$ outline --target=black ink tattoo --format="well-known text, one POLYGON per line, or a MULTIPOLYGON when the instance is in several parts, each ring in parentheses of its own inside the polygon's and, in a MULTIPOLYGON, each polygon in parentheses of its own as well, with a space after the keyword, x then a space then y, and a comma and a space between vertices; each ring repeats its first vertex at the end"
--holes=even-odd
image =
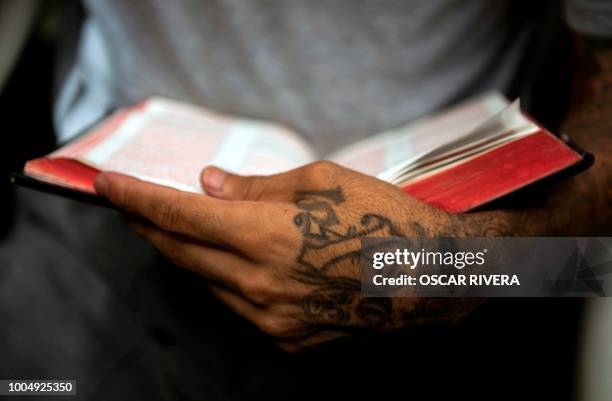
MULTIPOLYGON (((361 249, 361 239, 368 236, 390 238, 397 237, 406 238, 400 229, 387 217, 371 213, 363 213, 355 224, 342 221, 337 210, 346 200, 340 187, 331 190, 300 192, 296 193, 295 204, 303 211, 294 216, 294 223, 302 233, 303 243, 297 259, 300 268, 295 271, 295 279, 314 289, 302 299, 302 309, 309 322, 344 331, 384 329, 394 326, 405 326, 422 322, 441 320, 449 313, 448 302, 431 299, 392 299, 387 297, 373 298, 365 298, 360 295, 361 285, 359 280, 343 271, 348 263, 353 268, 348 270, 355 272, 359 269, 361 249), (394 305, 397 310, 394 317, 394 305)), ((412 245, 421 246, 416 241, 429 235, 426 229, 416 221, 407 225, 413 233, 412 245)))
POLYGON ((343 325, 348 323, 350 319, 349 315, 354 296, 354 291, 329 286, 322 287, 313 291, 303 299, 303 309, 311 320, 314 319, 324 324, 334 324, 343 325))
POLYGON ((392 313, 393 305, 391 299, 386 297, 381 297, 379 298, 361 298, 357 306, 356 313, 359 318, 364 322, 367 327, 383 327, 392 320, 392 313))
POLYGON ((341 188, 338 187, 332 190, 322 191, 301 191, 296 194, 295 204, 304 211, 295 216, 294 222, 300 229, 304 239, 298 259, 299 263, 321 273, 328 273, 343 260, 348 259, 354 263, 358 262, 360 251, 360 239, 369 236, 401 236, 400 232, 388 218, 375 214, 364 214, 357 224, 352 224, 342 227, 334 207, 345 201, 341 188))
POLYGON ((336 207, 346 201, 342 189, 338 187, 330 190, 318 191, 303 191, 296 193, 295 203, 302 211, 294 217, 294 223, 300 230, 304 241, 296 260, 303 269, 296 272, 296 279, 315 288, 302 302, 303 311, 310 321, 322 324, 345 326, 351 323, 368 327, 375 326, 383 326, 389 323, 392 317, 392 301, 387 298, 366 299, 360 296, 360 283, 358 279, 335 274, 334 269, 345 262, 358 267, 361 247, 361 238, 369 236, 401 236, 401 233, 390 220, 377 214, 364 213, 356 224, 344 224, 339 219, 336 207))

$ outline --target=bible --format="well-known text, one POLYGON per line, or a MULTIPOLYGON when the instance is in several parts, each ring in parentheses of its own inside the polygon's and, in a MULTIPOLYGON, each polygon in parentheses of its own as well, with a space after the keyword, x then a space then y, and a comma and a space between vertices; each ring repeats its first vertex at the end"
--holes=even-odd
POLYGON ((448 109, 370 137, 327 155, 319 155, 300 135, 285 127, 269 122, 226 115, 185 103, 159 97, 152 97, 138 104, 117 111, 83 134, 46 156, 27 161, 21 172, 11 174, 14 183, 90 202, 104 204, 104 200, 95 194, 93 183, 96 175, 102 171, 114 171, 184 191, 203 193, 199 183, 199 173, 206 165, 214 165, 234 173, 249 175, 263 175, 279 173, 319 159, 327 159, 365 174, 372 175, 397 186, 415 198, 449 212, 464 212, 478 207, 552 175, 587 168, 593 161, 592 155, 582 151, 565 138, 555 136, 521 110, 518 101, 510 102, 500 93, 489 93, 465 101, 448 109))

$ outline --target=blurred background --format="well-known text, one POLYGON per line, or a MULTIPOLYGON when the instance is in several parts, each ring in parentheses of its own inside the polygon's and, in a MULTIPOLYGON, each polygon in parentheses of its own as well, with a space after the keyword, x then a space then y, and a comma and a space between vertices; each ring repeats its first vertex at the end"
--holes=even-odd
MULTIPOLYGON (((484 312, 472 319, 482 319, 481 328, 493 327, 517 334, 517 344, 510 344, 504 361, 491 361, 493 370, 498 369, 496 364, 506 365, 499 373, 504 374, 514 370, 519 380, 536 383, 550 390, 537 392, 551 394, 555 400, 570 399, 589 401, 612 400, 612 303, 607 300, 590 301, 555 299, 528 302, 524 300, 498 301, 486 307, 484 312), (534 358, 529 360, 520 359, 526 350, 534 358), (540 376, 530 378, 520 377, 527 374, 540 376), (514 352, 520 348, 523 352, 514 352)), ((66 35, 66 30, 76 30, 79 26, 65 26, 62 22, 68 13, 83 13, 77 1, 44 0, 0 0, 0 114, 2 126, 1 162, 4 179, 0 180, 0 197, 2 209, 0 216, 0 241, 11 231, 15 210, 19 207, 15 191, 5 174, 9 169, 18 167, 26 160, 45 154, 55 147, 55 139, 52 126, 52 100, 57 90, 54 86, 63 67, 56 64, 58 51, 65 51, 65 42, 60 50, 58 40, 66 35)), ((497 338, 480 333, 482 347, 498 347, 497 338)), ((513 377, 508 377, 508 385, 512 386, 513 377)), ((468 332, 464 336, 476 335, 468 332)))
MULTIPOLYGON (((62 14, 65 10, 63 2, 52 0, 0 0, 0 113, 3 122, 4 142, 0 148, 3 171, 7 171, 29 159, 46 153, 54 147, 55 141, 52 126, 53 75, 56 45, 60 30, 62 14)), ((2 236, 6 235, 11 226, 15 205, 14 189, 8 179, 3 179, 0 187, 3 213, 0 216, 0 232, 2 236)))

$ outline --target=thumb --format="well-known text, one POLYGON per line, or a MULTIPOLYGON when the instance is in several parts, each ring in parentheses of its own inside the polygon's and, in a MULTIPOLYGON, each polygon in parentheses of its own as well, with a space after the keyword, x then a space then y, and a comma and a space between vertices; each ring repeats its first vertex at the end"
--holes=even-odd
POLYGON ((200 176, 201 185, 204 191, 209 195, 217 198, 229 200, 247 200, 251 201, 268 200, 289 201, 294 197, 295 185, 290 178, 287 173, 268 176, 243 176, 227 172, 217 167, 209 166, 204 169, 200 176))

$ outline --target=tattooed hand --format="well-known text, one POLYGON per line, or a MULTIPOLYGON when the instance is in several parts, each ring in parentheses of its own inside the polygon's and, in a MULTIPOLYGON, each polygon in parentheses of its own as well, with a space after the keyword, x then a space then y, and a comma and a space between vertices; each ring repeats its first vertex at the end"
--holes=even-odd
POLYGON ((216 168, 207 168, 202 175, 202 185, 211 197, 182 192, 113 173, 100 174, 96 181, 96 189, 119 207, 148 220, 151 224, 135 223, 134 228, 176 264, 196 271, 209 279, 213 293, 222 301, 270 335, 286 350, 294 350, 363 329, 387 330, 418 323, 458 316, 463 309, 460 302, 454 299, 421 301, 406 299, 364 298, 360 297, 359 266, 360 237, 428 235, 447 218, 443 213, 414 200, 393 186, 328 162, 318 162, 283 174, 267 177, 244 177, 227 174, 216 168))
POLYGON ((178 265, 195 270, 210 280, 212 290, 222 301, 274 337, 284 349, 295 350, 358 330, 388 330, 426 322, 457 319, 473 308, 475 302, 449 298, 439 299, 361 298, 357 257, 360 236, 489 236, 590 235, 609 234, 612 226, 612 167, 611 105, 612 53, 607 46, 583 51, 592 58, 585 88, 591 88, 591 95, 576 105, 564 128, 578 143, 596 154, 596 163, 590 170, 543 191, 526 193, 523 201, 515 196, 510 205, 499 204, 497 209, 457 215, 447 215, 414 200, 391 185, 326 162, 320 162, 280 175, 269 177, 240 177, 209 168, 204 171, 202 185, 212 197, 185 193, 116 174, 100 174, 95 188, 121 208, 145 218, 150 224, 134 223, 135 229, 178 265))

